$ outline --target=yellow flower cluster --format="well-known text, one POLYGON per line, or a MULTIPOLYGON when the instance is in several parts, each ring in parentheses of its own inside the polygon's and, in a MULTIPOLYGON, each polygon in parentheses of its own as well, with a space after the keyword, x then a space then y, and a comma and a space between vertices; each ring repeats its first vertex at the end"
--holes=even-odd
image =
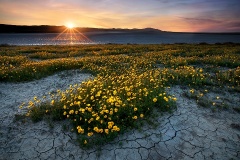
POLYGON ((83 134, 84 133, 84 129, 81 128, 81 126, 78 126, 77 129, 78 133, 83 134))
POLYGON ((168 98, 164 96, 163 100, 164 99, 167 103, 168 102, 168 98))
POLYGON ((147 72, 139 72, 133 69, 123 74, 119 75, 115 73, 108 75, 99 75, 95 78, 84 82, 80 84, 71 85, 66 91, 58 91, 56 95, 51 95, 52 99, 50 102, 50 106, 54 106, 58 102, 60 102, 63 116, 72 120, 76 126, 77 133, 82 134, 86 134, 90 137, 97 133, 98 134, 109 134, 120 131, 122 126, 133 123, 132 119, 136 120, 144 117, 144 113, 149 112, 155 104, 162 107, 167 106, 166 100, 164 100, 167 96, 165 92, 164 93, 165 80, 161 79, 161 74, 159 70, 151 70, 147 72), (162 97, 158 97, 159 93, 163 95, 162 97), (148 100, 152 98, 152 102, 148 100))

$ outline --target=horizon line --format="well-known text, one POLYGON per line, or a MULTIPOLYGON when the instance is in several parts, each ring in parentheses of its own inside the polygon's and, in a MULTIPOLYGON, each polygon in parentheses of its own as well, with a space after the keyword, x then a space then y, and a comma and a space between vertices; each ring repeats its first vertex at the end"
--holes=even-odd
MULTIPOLYGON (((72 28, 77 28, 81 29, 79 28, 92 29, 99 29, 116 30, 145 30, 150 29, 148 30, 153 30, 161 32, 178 33, 194 33, 199 34, 197 33, 202 34, 240 34, 240 32, 224 31, 226 32, 210 32, 212 31, 207 32, 207 31, 192 32, 188 31, 190 32, 184 31, 185 32, 177 31, 166 31, 159 29, 151 27, 141 28, 114 28, 116 27, 107 28, 101 27, 103 28, 89 27, 81 27, 77 26, 72 28)), ((45 24, 39 25, 24 25, 8 24, 4 24, 0 23, 0 25, 12 26, 16 26, 17 28, 17 26, 32 27, 36 26, 41 27, 41 26, 56 27, 64 27, 68 28, 67 27, 66 25, 49 25, 45 24)))

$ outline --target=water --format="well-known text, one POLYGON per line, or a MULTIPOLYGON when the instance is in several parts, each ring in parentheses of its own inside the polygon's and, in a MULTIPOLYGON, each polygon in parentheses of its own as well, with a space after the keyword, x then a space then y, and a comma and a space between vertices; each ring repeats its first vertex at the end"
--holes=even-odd
POLYGON ((240 43, 240 34, 203 34, 177 33, 157 32, 141 33, 107 32, 90 32, 83 35, 79 33, 73 34, 69 34, 65 33, 60 35, 55 33, 44 33, 38 34, 40 33, 12 34, 0 34, 0 44, 19 45, 58 45, 81 44, 103 44, 107 43, 128 44, 126 43, 135 44, 162 44, 185 43, 200 43, 205 42, 210 44, 231 42, 236 43, 240 43))

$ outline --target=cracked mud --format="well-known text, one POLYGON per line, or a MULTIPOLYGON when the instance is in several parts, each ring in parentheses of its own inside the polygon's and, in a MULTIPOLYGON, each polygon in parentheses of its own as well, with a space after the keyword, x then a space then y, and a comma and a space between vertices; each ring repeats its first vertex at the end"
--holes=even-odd
MULTIPOLYGON (((165 113, 155 120, 159 126, 155 127, 148 125, 142 126, 141 131, 137 130, 133 130, 120 136, 113 141, 99 148, 85 149, 81 149, 75 141, 76 138, 73 133, 63 130, 63 124, 67 125, 67 121, 61 122, 54 122, 54 127, 50 128, 46 121, 42 121, 34 124, 30 121, 23 123, 19 121, 14 122, 14 114, 24 112, 18 109, 22 102, 26 102, 33 98, 34 95, 42 96, 48 92, 52 92, 58 89, 65 89, 71 84, 79 83, 92 76, 88 74, 83 74, 76 71, 66 71, 43 79, 31 82, 21 83, 0 83, 0 100, 1 104, 0 121, 0 159, 66 159, 125 159, 133 160, 146 159, 151 159, 155 160, 162 159, 240 159, 240 131, 239 127, 240 121, 240 114, 233 110, 224 110, 217 112, 213 112, 209 109, 199 107, 195 101, 182 96, 184 91, 180 86, 176 86, 168 90, 169 93, 177 97, 177 109, 172 113, 165 113), (69 77, 63 75, 67 73, 69 77)), ((232 102, 239 105, 240 99, 236 98, 236 102, 232 102)))

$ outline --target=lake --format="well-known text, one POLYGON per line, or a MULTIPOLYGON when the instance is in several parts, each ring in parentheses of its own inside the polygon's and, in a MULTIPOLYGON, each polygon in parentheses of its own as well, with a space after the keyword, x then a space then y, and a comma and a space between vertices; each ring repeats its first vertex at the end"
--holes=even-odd
POLYGON ((240 43, 240 34, 208 34, 200 33, 202 34, 186 33, 182 33, 160 32, 134 33, 128 32, 89 32, 84 34, 76 33, 71 33, 73 34, 67 33, 60 34, 54 33, 28 33, 24 34, 20 33, 16 34, 0 34, 0 44, 19 45, 58 45, 81 44, 104 44, 108 43, 125 44, 162 44, 185 43, 201 43, 203 42, 211 44, 218 43, 225 43, 227 42, 240 43))

